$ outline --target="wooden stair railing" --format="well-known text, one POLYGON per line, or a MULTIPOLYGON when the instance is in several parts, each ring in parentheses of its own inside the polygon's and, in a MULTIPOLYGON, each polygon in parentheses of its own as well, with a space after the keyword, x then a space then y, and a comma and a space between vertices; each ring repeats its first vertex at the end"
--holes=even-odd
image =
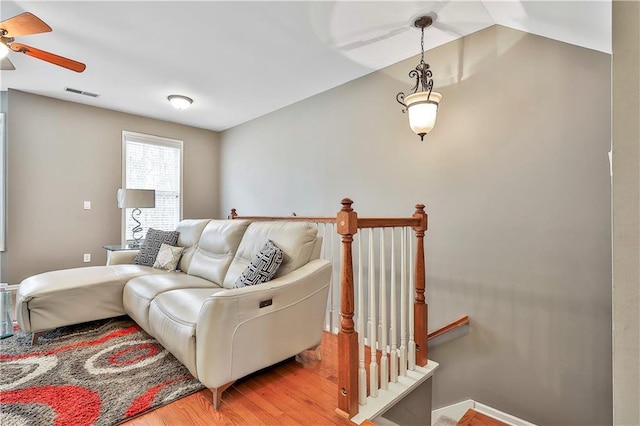
POLYGON ((465 325, 469 324, 469 317, 466 315, 448 324, 433 331, 428 333, 427 338, 429 340, 433 339, 456 329, 465 325))
MULTIPOLYGON (((424 204, 416 204, 416 209, 412 216, 403 218, 359 218, 357 213, 352 208, 353 201, 347 198, 341 200, 342 207, 335 217, 306 217, 296 216, 280 217, 258 216, 239 216, 234 208, 231 212, 229 219, 247 219, 259 221, 283 220, 330 224, 335 224, 336 232, 341 236, 340 273, 340 312, 338 338, 338 405, 336 412, 349 420, 358 413, 358 377, 359 355, 358 334, 355 328, 354 319, 355 298, 352 244, 359 229, 372 228, 412 228, 416 235, 414 276, 415 280, 415 296, 413 306, 413 336, 410 340, 411 344, 415 343, 415 358, 409 354, 411 360, 415 359, 415 365, 424 367, 428 361, 427 329, 428 307, 425 300, 426 278, 424 240, 428 220, 424 204)), ((407 348, 412 352, 412 345, 407 348)))
POLYGON ((357 214, 352 208, 353 201, 345 197, 341 202, 343 207, 337 215, 337 231, 342 237, 341 288, 341 317, 340 330, 338 334, 339 352, 339 395, 337 413, 347 418, 355 416, 358 412, 358 335, 355 330, 353 321, 354 309, 354 287, 352 249, 353 238, 359 229, 370 228, 381 228, 412 227, 416 235, 415 279, 414 323, 415 363, 419 366, 425 366, 428 361, 427 328, 428 310, 424 295, 426 287, 424 243, 424 236, 427 229, 427 217, 423 204, 416 205, 416 210, 411 218, 359 218, 357 214))

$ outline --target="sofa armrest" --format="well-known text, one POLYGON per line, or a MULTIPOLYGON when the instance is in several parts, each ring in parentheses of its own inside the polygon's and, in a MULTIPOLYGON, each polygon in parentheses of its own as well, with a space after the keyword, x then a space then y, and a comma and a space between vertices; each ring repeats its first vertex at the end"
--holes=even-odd
POLYGON ((219 292, 207 298, 200 310, 196 331, 196 356, 198 379, 209 388, 216 388, 253 372, 293 356, 320 343, 322 338, 332 267, 329 261, 317 259, 286 275, 263 284, 219 292))
POLYGON ((139 250, 121 250, 119 251, 115 251, 111 253, 107 261, 106 265, 127 264, 134 264, 134 259, 137 254, 139 250))

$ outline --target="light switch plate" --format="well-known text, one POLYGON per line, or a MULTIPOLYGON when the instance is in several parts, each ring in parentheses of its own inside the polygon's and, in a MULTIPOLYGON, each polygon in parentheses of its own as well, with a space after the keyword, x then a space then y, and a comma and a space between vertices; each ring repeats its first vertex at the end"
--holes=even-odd
POLYGON ((91 261, 91 254, 89 253, 85 253, 83 257, 83 261, 86 263, 92 262, 91 261))
POLYGON ((85 210, 90 210, 91 208, 91 201, 84 201, 84 204, 83 205, 85 210))

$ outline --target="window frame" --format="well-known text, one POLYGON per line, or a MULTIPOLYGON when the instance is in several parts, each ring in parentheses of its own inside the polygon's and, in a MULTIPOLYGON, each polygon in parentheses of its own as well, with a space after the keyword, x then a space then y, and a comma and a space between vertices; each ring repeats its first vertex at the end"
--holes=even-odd
MULTIPOLYGON (((126 160, 127 156, 127 140, 135 139, 139 142, 174 148, 179 148, 180 156, 180 189, 179 222, 183 219, 184 190, 183 186, 184 182, 184 166, 183 162, 184 152, 184 141, 160 136, 147 134, 125 130, 122 133, 121 157, 122 165, 122 179, 121 188, 126 188, 127 176, 127 164, 126 160)), ((126 214, 127 208, 121 208, 121 242, 123 245, 129 243, 126 239, 126 223, 127 219, 126 214)), ((154 188, 144 188, 147 189, 156 189, 154 188)))

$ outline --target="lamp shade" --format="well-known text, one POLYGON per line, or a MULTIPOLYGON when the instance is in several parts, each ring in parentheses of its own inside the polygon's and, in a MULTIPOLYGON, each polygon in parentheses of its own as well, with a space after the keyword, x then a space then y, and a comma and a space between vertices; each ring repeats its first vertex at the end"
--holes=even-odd
POLYGON ((155 208, 155 190, 133 189, 118 189, 118 208, 155 208))
POLYGON ((9 52, 9 49, 4 43, 0 43, 0 59, 1 59, 7 56, 9 52))
POLYGON ((421 138, 432 130, 435 125, 438 106, 442 98, 442 94, 435 92, 417 92, 406 97, 405 101, 409 120, 409 124, 413 132, 421 136, 421 138))

